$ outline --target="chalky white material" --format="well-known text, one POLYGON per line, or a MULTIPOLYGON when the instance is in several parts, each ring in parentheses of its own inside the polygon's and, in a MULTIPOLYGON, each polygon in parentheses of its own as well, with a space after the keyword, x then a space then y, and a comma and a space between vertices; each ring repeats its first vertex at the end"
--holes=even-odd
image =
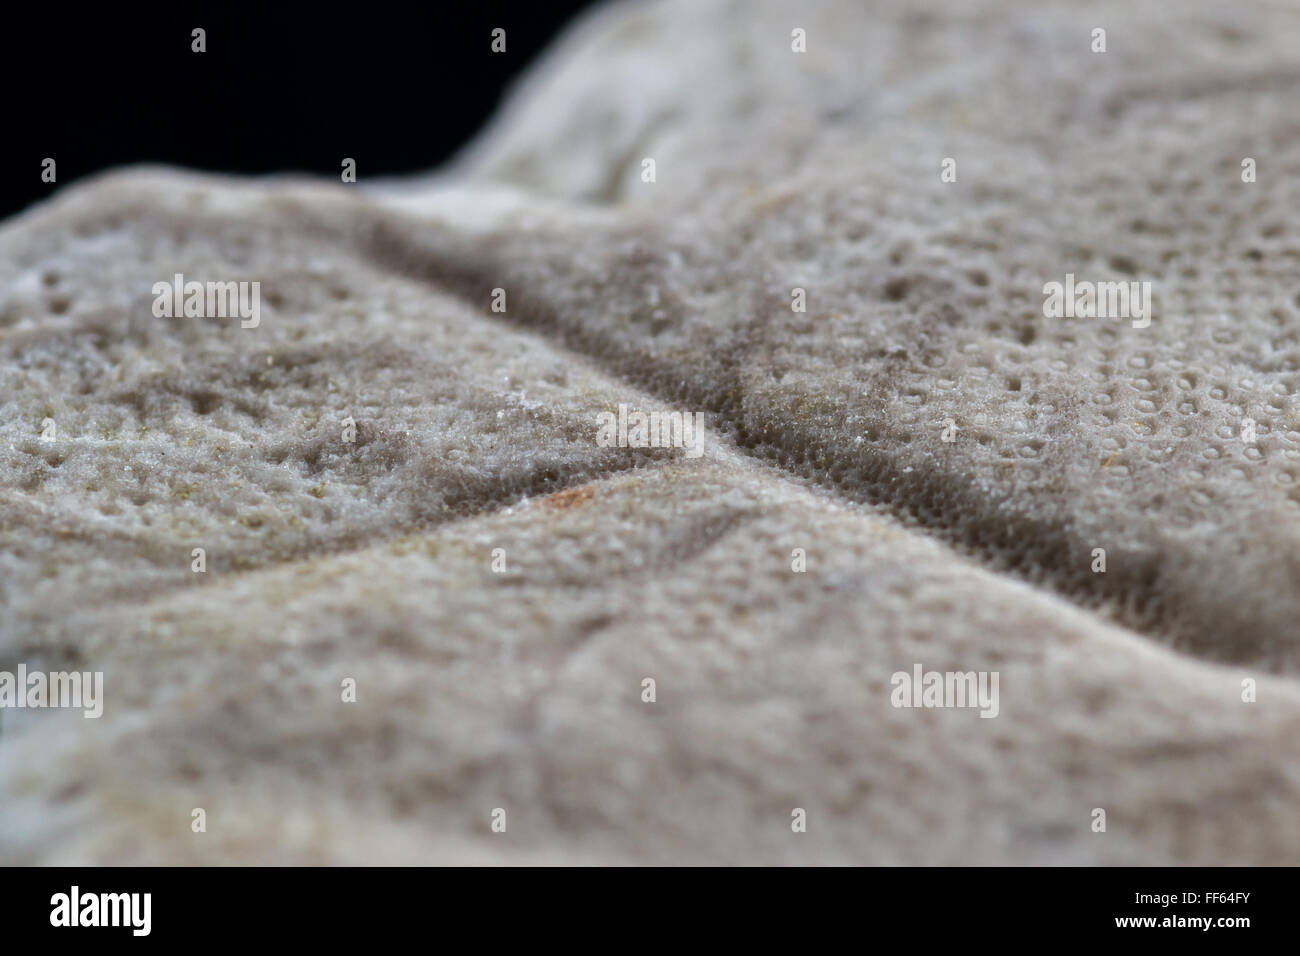
POLYGON ((478 141, 446 171, 401 182, 255 181, 161 169, 131 169, 70 186, 0 229, 0 669, 103 671, 104 716, 32 708, 0 711, 0 861, 15 863, 881 863, 1300 864, 1300 119, 1300 8, 1275 2, 877 2, 675 1, 604 7, 564 37, 478 141), (598 420, 620 408, 705 414, 704 455, 597 443, 598 420), (893 707, 891 676, 924 670, 998 673, 999 710, 893 707), (1044 284, 1151 282, 1152 320, 1044 316, 1044 284), (261 318, 155 316, 153 286, 188 280, 260 283, 261 318))

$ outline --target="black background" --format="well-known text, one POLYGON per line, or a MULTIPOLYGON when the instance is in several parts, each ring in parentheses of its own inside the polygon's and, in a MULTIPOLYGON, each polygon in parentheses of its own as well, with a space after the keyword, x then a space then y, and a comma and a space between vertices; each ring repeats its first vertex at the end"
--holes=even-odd
POLYGON ((230 173, 306 172, 338 177, 343 157, 356 158, 359 177, 429 169, 444 161, 485 124, 511 82, 591 0, 426 2, 422 4, 338 3, 291 5, 180 2, 167 7, 37 3, 12 4, 0 16, 0 74, 6 109, 0 119, 0 217, 9 215, 90 173, 131 163, 152 162, 230 173), (41 161, 48 156, 57 160, 57 183, 41 182, 41 161), (207 53, 191 52, 193 28, 207 30, 207 53), (491 30, 506 29, 507 52, 491 52, 491 30))
POLYGON ((450 940, 456 949, 566 947, 615 950, 625 941, 688 940, 698 948, 746 949, 788 942, 795 948, 831 948, 847 939, 903 952, 980 951, 1008 944, 1113 943, 1126 938, 1128 948, 1208 943, 1215 952, 1256 951, 1275 940, 1294 950, 1294 871, 1282 868, 953 868, 882 868, 847 879, 834 873, 762 874, 675 871, 660 876, 575 870, 536 875, 515 871, 432 873, 421 869, 213 868, 0 869, 0 907, 6 951, 34 952, 129 951, 142 945, 176 953, 178 945, 197 941, 206 950, 216 946, 289 944, 289 952, 360 952, 433 940, 431 950, 450 940), (151 892, 152 935, 137 939, 125 928, 51 928, 51 897, 75 885, 84 893, 151 892), (1115 919, 1123 916, 1184 917, 1250 917, 1249 928, 1116 928, 1115 919), (1134 903, 1135 893, 1164 894, 1250 891, 1247 903, 1164 906, 1134 903), (733 885, 745 906, 732 908, 713 888, 723 878, 733 885), (649 889, 648 881, 673 883, 668 894, 649 889))

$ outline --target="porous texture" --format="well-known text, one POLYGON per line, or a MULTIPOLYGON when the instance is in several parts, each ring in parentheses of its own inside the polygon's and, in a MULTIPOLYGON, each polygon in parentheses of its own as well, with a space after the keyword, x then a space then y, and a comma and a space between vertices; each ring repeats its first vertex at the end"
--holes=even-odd
POLYGON ((77 185, 0 229, 0 669, 103 670, 106 712, 0 711, 0 860, 22 863, 1300 863, 1300 286, 1299 9, 1272 3, 954 3, 678 2, 605 8, 573 29, 463 158, 435 176, 362 188, 294 180, 253 182, 148 168, 77 185), (596 416, 618 408, 706 412, 705 454, 599 446, 596 416), (890 677, 919 662, 926 670, 999 672, 1000 712, 892 707, 890 677), (1151 281, 1153 320, 1044 318, 1042 286, 1071 274, 1090 281, 1151 281), (153 283, 259 280, 262 320, 154 317, 153 283), (1093 27, 1107 29, 1107 52, 1091 52, 1093 27), (1241 181, 1242 158, 1257 160, 1258 182, 1241 181), (791 52, 792 29, 807 31, 807 53, 791 52))

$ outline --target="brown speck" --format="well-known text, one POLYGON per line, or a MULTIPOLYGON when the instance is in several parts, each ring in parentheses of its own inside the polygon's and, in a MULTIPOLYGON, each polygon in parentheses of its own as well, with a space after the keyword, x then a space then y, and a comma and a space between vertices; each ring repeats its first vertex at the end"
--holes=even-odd
POLYGON ((591 499, 595 493, 590 486, 581 486, 574 488, 566 489, 550 495, 543 499, 540 504, 559 510, 567 510, 577 506, 591 499))

